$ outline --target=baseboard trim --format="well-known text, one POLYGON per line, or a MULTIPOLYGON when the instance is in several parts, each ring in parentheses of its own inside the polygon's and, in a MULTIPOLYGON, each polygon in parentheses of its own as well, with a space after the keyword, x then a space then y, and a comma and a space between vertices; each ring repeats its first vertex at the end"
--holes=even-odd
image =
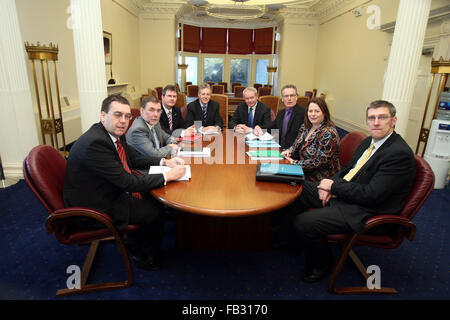
POLYGON ((4 163, 3 165, 4 173, 6 178, 14 178, 23 179, 22 163, 4 163))
POLYGON ((333 117, 332 119, 336 126, 340 128, 349 132, 358 131, 365 132, 363 133, 368 134, 367 128, 365 126, 363 127, 359 124, 354 122, 342 119, 338 117, 333 117))

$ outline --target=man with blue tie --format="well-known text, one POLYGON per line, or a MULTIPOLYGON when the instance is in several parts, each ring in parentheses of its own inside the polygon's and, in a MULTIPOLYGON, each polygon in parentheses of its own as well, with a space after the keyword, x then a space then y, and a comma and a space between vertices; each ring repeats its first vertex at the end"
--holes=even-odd
MULTIPOLYGON (((211 89, 209 84, 205 83, 199 87, 199 91, 198 95, 199 99, 193 101, 187 105, 187 112, 185 124, 186 127, 192 126, 195 122, 201 123, 202 131, 203 132, 221 131, 223 125, 223 121, 220 115, 220 108, 219 104, 211 99, 211 89)), ((201 126, 199 124, 196 129, 201 126)))
POLYGON ((175 155, 178 149, 176 139, 162 129, 159 122, 162 111, 161 103, 158 98, 150 95, 146 97, 142 100, 140 110, 141 116, 136 119, 130 127, 126 135, 128 144, 134 147, 139 153, 152 157, 162 157, 167 158, 175 155))
POLYGON ((258 100, 257 90, 252 87, 247 87, 243 92, 244 102, 239 104, 229 123, 229 129, 234 129, 235 132, 242 133, 248 133, 252 132, 256 135, 262 134, 262 129, 268 129, 271 123, 270 112, 270 108, 258 100))

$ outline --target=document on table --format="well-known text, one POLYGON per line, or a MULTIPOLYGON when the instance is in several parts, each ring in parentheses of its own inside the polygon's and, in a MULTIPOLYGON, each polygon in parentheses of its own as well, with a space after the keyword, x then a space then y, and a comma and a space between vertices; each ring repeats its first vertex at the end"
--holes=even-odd
POLYGON ((200 127, 198 130, 198 132, 204 135, 215 135, 220 133, 220 131, 216 128, 215 130, 209 131, 205 131, 204 133, 203 128, 204 127, 200 127))
POLYGON ((258 136, 254 135, 256 134, 250 133, 246 135, 246 139, 250 140, 254 140, 258 139, 264 141, 272 140, 273 138, 273 136, 267 132, 264 133, 264 134, 260 136, 258 136))
POLYGON ((210 148, 205 148, 197 147, 199 148, 194 147, 194 148, 187 147, 183 147, 180 149, 179 150, 177 155, 181 157, 210 157, 210 148))
MULTIPOLYGON (((156 174, 167 173, 171 168, 167 166, 151 166, 148 173, 151 174, 156 174)), ((185 175, 176 181, 188 181, 191 177, 191 170, 190 165, 185 165, 186 169, 185 175)))

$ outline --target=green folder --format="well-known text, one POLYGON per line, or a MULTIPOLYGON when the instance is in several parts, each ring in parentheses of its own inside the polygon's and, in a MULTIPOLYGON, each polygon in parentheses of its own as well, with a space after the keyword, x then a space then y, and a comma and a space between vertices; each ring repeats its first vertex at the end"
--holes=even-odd
POLYGON ((278 158, 283 158, 279 150, 257 150, 253 151, 249 151, 250 155, 253 157, 259 157, 278 158))

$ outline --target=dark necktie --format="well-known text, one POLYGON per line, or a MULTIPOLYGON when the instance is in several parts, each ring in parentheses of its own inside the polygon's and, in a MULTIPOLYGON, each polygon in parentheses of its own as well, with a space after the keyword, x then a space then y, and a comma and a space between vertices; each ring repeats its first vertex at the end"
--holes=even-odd
POLYGON ((248 126, 252 128, 254 127, 253 122, 254 122, 253 113, 253 107, 250 107, 250 110, 248 116, 248 126))
MULTIPOLYGON (((131 171, 128 165, 126 158, 125 151, 119 139, 116 140, 117 149, 120 159, 125 170, 126 171, 130 174, 131 174, 131 171)), ((142 199, 142 196, 139 194, 141 193, 132 193, 132 196, 137 198, 142 199)))
POLYGON ((287 131, 288 125, 292 114, 293 108, 286 108, 286 109, 283 121, 282 130, 282 134, 281 141, 283 145, 284 143, 285 138, 287 131))
POLYGON ((203 121, 206 121, 207 110, 207 106, 203 105, 201 105, 202 110, 203 114, 203 121))

